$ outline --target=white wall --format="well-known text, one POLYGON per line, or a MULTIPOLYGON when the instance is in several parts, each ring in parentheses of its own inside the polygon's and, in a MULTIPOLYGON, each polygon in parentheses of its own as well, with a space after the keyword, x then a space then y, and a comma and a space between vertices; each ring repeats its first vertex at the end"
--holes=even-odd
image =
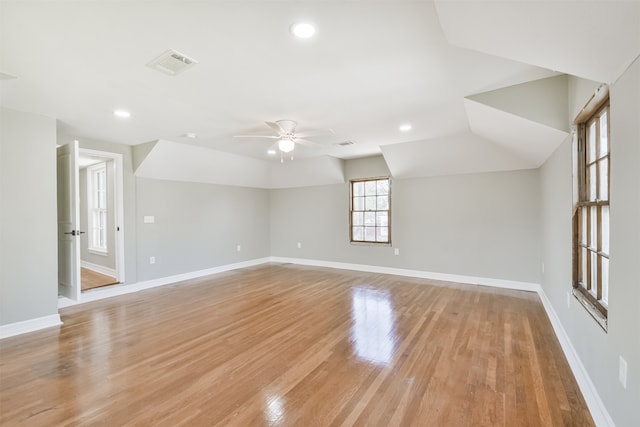
POLYGON ((0 326, 57 314, 57 239, 56 160, 56 120, 47 117, 0 108, 0 320, 0 326))
MULTIPOLYGON (((611 249, 608 331, 602 329, 575 298, 570 298, 569 309, 566 300, 572 281, 571 259, 572 231, 571 219, 572 209, 572 162, 571 144, 568 139, 541 168, 541 186, 543 259, 546 269, 542 279, 542 286, 615 424, 619 426, 640 426, 640 413, 637 408, 640 401, 640 292, 638 273, 640 261, 640 60, 637 60, 610 89, 611 155, 610 245, 611 249), (618 367, 620 355, 628 362, 628 377, 626 390, 618 381, 618 367)), ((574 79, 570 83, 569 97, 571 118, 584 106, 595 89, 596 83, 574 79)))
MULTIPOLYGON (((294 189, 271 190, 271 255, 275 256, 391 267, 431 272, 538 283, 540 279, 539 181, 537 171, 526 170, 392 181, 392 247, 355 244, 349 243, 349 183, 294 189), (394 255, 394 248, 400 249, 400 255, 394 255)), ((389 172, 380 157, 346 162, 345 168, 348 178, 383 176, 389 172)))

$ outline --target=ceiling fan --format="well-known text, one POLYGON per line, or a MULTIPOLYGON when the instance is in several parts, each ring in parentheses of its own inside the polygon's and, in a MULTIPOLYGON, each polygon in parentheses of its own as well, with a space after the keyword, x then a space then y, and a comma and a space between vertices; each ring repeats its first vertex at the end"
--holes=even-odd
MULTIPOLYGON (((329 129, 312 131, 304 133, 295 133, 297 122, 292 120, 279 120, 275 122, 264 121, 264 123, 278 133, 278 135, 236 135, 235 138, 265 138, 278 140, 273 147, 278 149, 281 154, 281 162, 284 162, 284 154, 291 153, 294 149, 296 144, 308 146, 320 146, 323 144, 306 139, 310 136, 325 134, 334 134, 333 130, 329 129)), ((290 159, 293 160, 293 154, 290 159)))

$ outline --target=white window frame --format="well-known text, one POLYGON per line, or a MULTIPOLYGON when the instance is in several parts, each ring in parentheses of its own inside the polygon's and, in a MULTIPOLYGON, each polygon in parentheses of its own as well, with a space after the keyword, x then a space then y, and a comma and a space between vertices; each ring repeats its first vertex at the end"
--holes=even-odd
POLYGON ((108 225, 108 196, 107 165, 105 161, 97 164, 87 167, 87 196, 88 240, 88 251, 102 255, 108 255, 107 227, 108 225), (103 174, 103 188, 96 188, 100 183, 99 174, 103 174))
MULTIPOLYGON (((382 177, 358 179, 351 180, 349 184, 350 188, 349 192, 350 198, 349 221, 349 229, 350 243, 355 244, 376 245, 391 246, 391 191, 392 184, 391 177, 382 177), (387 192, 380 194, 376 193, 373 197, 376 203, 376 207, 366 207, 364 201, 361 207, 356 206, 356 198, 361 197, 354 194, 354 185, 362 183, 382 181, 384 180, 388 182, 387 192), (387 230, 387 240, 378 240, 378 228, 387 230), (365 230, 372 227, 375 231, 375 240, 367 239, 365 230), (366 222, 366 214, 374 216, 375 225, 367 227, 366 222), (377 205, 379 201, 378 197, 385 197, 387 200, 387 208, 385 209, 377 205), (379 213, 386 217, 387 221, 386 225, 377 224, 379 220, 378 215, 379 213), (354 214, 362 213, 362 225, 356 224, 354 214), (355 235, 355 228, 362 228, 363 235, 361 239, 355 235)), ((365 197, 363 192, 362 199, 365 197)))

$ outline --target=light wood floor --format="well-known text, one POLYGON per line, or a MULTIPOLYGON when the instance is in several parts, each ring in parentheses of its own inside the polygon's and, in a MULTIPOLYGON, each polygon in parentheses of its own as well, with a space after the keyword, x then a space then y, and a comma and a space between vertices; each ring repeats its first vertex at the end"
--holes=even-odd
POLYGON ((591 426, 592 420, 537 295, 532 293, 339 270, 276 264, 258 266, 63 309, 63 326, 0 341, 0 424, 36 426, 69 425, 210 426, 280 426, 591 426))
POLYGON ((118 283, 115 277, 110 276, 102 274, 86 268, 81 268, 81 289, 82 291, 96 288, 104 286, 111 285, 118 283))

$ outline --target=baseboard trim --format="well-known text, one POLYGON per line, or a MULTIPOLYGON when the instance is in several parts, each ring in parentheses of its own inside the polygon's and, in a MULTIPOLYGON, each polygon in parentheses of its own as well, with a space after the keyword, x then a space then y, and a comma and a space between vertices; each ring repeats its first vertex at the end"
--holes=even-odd
POLYGON ((51 327, 62 325, 62 323, 59 314, 55 314, 53 315, 45 316, 33 319, 8 324, 0 326, 0 339, 6 338, 51 327))
POLYGON ((92 263, 87 261, 81 260, 81 267, 88 269, 101 274, 113 277, 117 277, 116 270, 111 268, 92 263))
POLYGON ((58 301, 58 308, 63 308, 98 300, 132 293, 147 289, 173 284, 183 281, 228 271, 263 264, 269 262, 270 258, 266 257, 211 268, 185 273, 129 284, 119 284, 87 291, 83 292, 79 301, 72 300, 61 296, 58 301))
POLYGON ((419 270, 403 269, 362 264, 356 264, 328 261, 306 259, 279 257, 271 257, 271 262, 315 266, 350 270, 394 275, 460 283, 487 286, 510 289, 537 292, 540 287, 537 283, 488 278, 442 273, 431 272, 419 270))
POLYGON ((210 275, 237 269, 255 266, 269 262, 270 258, 268 257, 235 263, 187 273, 140 282, 135 285, 141 290, 167 285, 174 284, 179 282, 210 275))
POLYGON ((557 337, 584 398, 596 426, 615 427, 615 423, 608 412, 597 391, 597 390, 572 343, 557 314, 546 294, 540 285, 538 292, 540 298, 557 337))

